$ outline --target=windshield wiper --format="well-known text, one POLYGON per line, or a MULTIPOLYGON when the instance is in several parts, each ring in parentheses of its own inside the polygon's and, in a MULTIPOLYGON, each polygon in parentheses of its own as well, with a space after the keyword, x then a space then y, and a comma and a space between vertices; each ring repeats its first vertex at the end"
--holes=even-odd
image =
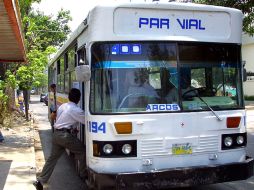
POLYGON ((201 98, 198 92, 196 93, 198 98, 207 106, 216 117, 219 121, 220 121, 224 120, 213 110, 205 100, 201 98))

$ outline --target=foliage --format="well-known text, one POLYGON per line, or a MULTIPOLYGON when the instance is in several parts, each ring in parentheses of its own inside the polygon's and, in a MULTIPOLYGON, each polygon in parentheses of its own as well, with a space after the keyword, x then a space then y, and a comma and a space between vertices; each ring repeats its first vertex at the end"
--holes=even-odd
POLYGON ((238 9, 242 11, 244 15, 243 24, 243 31, 250 35, 254 36, 254 27, 253 23, 254 17, 254 1, 252 0, 194 0, 194 2, 198 3, 214 5, 228 7, 234 8, 238 9))
POLYGON ((9 117, 11 113, 11 107, 10 109, 11 104, 9 103, 11 98, 10 91, 9 89, 13 89, 16 88, 16 81, 15 76, 9 71, 11 70, 7 70, 5 78, 5 81, 1 81, 0 79, 0 124, 4 124, 4 120, 11 118, 9 117))
POLYGON ((47 73, 45 73, 47 67, 49 55, 55 52, 57 47, 61 46, 67 38, 67 36, 70 32, 70 27, 69 29, 68 23, 71 19, 70 12, 62 9, 58 12, 58 15, 54 19, 52 15, 49 16, 39 11, 35 12, 32 8, 32 3, 40 3, 42 0, 19 0, 21 14, 25 37, 25 41, 27 50, 27 64, 20 66, 16 71, 19 88, 23 90, 29 90, 33 87, 43 87, 47 86, 47 73))
MULTIPOLYGON (((1 88, 0 91, 0 124, 3 124, 4 118, 6 117, 7 107, 8 97, 1 88)), ((2 84, 3 82, 4 81, 0 81, 2 84)))
POLYGON ((29 65, 24 65, 20 67, 19 68, 16 75, 19 82, 19 88, 22 90, 30 90, 32 86, 33 87, 37 87, 46 86, 47 84, 47 76, 45 73, 45 69, 47 66, 48 61, 48 57, 51 53, 55 52, 55 48, 51 46, 50 46, 44 51, 40 51, 36 49, 33 49, 28 52, 27 56, 30 63, 29 65))
POLYGON ((67 38, 67 34, 71 33, 70 32, 70 29, 66 22, 68 23, 71 19, 69 11, 65 11, 61 9, 61 10, 58 14, 56 19, 54 20, 52 16, 47 16, 40 12, 35 12, 37 13, 31 12, 28 17, 27 15, 24 19, 25 21, 29 23, 26 34, 27 46, 28 50, 34 49, 35 48, 41 51, 46 51, 47 47, 52 46, 57 47, 62 45, 63 43, 67 38))
POLYGON ((6 75, 5 86, 5 87, 9 87, 13 89, 15 89, 17 87, 17 83, 15 75, 11 73, 13 72, 9 71, 11 70, 7 70, 5 74, 6 75))
POLYGON ((28 14, 31 10, 32 8, 31 7, 33 3, 39 3, 42 1, 40 0, 19 0, 19 3, 21 15, 28 15, 28 14))
POLYGON ((254 96, 249 96, 245 95, 245 97, 244 95, 245 101, 254 101, 254 96))
MULTIPOLYGON (((70 12, 61 9, 56 17, 44 15, 44 13, 40 12, 33 11, 32 4, 41 2, 41 0, 19 0, 20 12, 21 13, 22 25, 25 41, 26 48, 27 62, 20 64, 17 63, 9 64, 4 69, 2 73, 6 73, 6 76, 1 76, 2 81, 0 81, 0 123, 3 123, 3 120, 8 118, 8 113, 11 113, 12 109, 11 109, 14 104, 14 89, 18 87, 21 90, 30 90, 33 86, 38 88, 47 86, 47 73, 45 72, 47 67, 49 55, 56 51, 56 48, 62 45, 67 38, 67 36, 70 32, 70 27, 69 29, 68 23, 71 19, 70 12)), ((26 106, 26 115, 28 115, 27 108, 26 106)))

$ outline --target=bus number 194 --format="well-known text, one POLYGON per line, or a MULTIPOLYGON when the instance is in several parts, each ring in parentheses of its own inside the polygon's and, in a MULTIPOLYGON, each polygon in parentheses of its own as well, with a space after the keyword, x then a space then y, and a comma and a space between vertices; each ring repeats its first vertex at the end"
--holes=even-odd
POLYGON ((100 123, 91 121, 89 121, 89 132, 94 133, 106 133, 106 123, 104 122, 100 123))

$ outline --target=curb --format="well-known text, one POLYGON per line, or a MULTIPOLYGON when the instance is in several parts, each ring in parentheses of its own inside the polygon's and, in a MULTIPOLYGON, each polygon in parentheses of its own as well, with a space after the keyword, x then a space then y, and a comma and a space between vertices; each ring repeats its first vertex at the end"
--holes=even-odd
POLYGON ((248 105, 250 106, 245 106, 245 109, 248 110, 254 110, 254 105, 248 105))
MULTIPOLYGON (((32 113, 33 123, 34 141, 34 146, 35 164, 35 173, 36 177, 40 174, 45 163, 45 159, 43 151, 43 148, 41 143, 41 139, 40 137, 38 123, 36 122, 36 118, 32 113)), ((49 187, 47 183, 43 185, 43 189, 46 190, 48 190, 49 187)))

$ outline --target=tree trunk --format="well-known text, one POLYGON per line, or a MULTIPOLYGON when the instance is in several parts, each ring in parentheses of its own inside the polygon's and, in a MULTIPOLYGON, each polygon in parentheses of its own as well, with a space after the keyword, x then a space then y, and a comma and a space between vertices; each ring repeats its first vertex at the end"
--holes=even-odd
POLYGON ((29 109, 29 103, 28 90, 24 90, 23 93, 24 97, 25 109, 25 115, 27 122, 29 119, 28 111, 29 109))

